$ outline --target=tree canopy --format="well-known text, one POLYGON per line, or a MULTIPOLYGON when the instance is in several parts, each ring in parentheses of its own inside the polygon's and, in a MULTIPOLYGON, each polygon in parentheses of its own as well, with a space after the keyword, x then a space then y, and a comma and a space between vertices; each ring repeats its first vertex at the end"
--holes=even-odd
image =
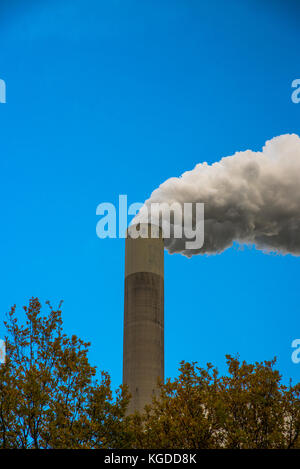
POLYGON ((7 357, 5 363, 0 365, 0 448, 141 448, 150 449, 269 448, 300 448, 300 384, 286 386, 282 384, 281 376, 275 368, 276 360, 250 364, 240 361, 239 357, 227 356, 228 372, 222 377, 210 363, 203 369, 196 362, 180 364, 178 377, 159 384, 159 395, 147 406, 142 414, 125 415, 130 397, 126 387, 121 386, 113 393, 109 374, 103 371, 96 375, 96 368, 90 365, 88 358, 89 344, 74 335, 69 337, 63 332, 61 306, 55 311, 48 302, 46 315, 42 315, 42 308, 38 298, 32 298, 25 309, 25 324, 19 324, 15 306, 11 308, 4 323, 7 331, 6 342, 7 357))
POLYGON ((300 448, 300 385, 288 386, 281 385, 281 377, 278 371, 274 369, 275 360, 252 364, 248 364, 228 355, 227 358, 228 374, 220 377, 217 371, 209 363, 205 369, 198 367, 196 363, 181 362, 178 378, 160 385, 161 393, 146 410, 143 415, 133 415, 131 424, 134 429, 135 446, 140 448, 193 449, 209 449, 213 448, 248 449, 300 448))
POLYGON ((97 368, 90 366, 87 355, 89 344, 74 336, 68 337, 63 333, 62 326, 61 309, 55 310, 48 304, 48 313, 42 317, 40 301, 36 298, 31 298, 28 307, 24 307, 27 323, 19 325, 16 314, 16 306, 12 307, 5 324, 7 332, 6 343, 7 356, 5 364, 0 365, 0 447, 5 448, 105 448, 113 446, 122 446, 122 421, 128 399, 126 392, 121 388, 117 391, 116 399, 113 399, 108 373, 102 372, 100 382, 95 377, 97 368))

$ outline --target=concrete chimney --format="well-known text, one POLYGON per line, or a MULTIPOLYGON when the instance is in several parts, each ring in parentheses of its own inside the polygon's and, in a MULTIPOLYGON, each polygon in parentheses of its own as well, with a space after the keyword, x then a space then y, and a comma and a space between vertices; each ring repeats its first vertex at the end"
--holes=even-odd
POLYGON ((151 225, 141 223, 138 230, 144 237, 133 238, 133 231, 136 227, 129 227, 125 244, 125 283, 124 316, 123 370, 123 384, 127 384, 132 395, 127 414, 137 411, 143 411, 145 405, 151 403, 152 397, 156 393, 158 377, 164 381, 164 244, 161 231, 158 227, 152 226, 156 233, 156 237, 151 237, 151 225))

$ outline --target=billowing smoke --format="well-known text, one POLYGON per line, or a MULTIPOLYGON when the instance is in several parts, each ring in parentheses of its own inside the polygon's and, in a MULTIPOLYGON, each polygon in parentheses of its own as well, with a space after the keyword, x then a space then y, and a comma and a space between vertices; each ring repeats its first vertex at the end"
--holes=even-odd
POLYGON ((202 249, 189 250, 185 249, 185 240, 172 237, 165 240, 165 245, 170 253, 179 252, 185 255, 221 253, 235 242, 240 244, 255 245, 259 250, 300 256, 300 137, 294 134, 287 134, 268 140, 260 153, 249 150, 236 153, 210 165, 205 162, 196 165, 193 170, 185 172, 182 176, 168 179, 156 189, 135 218, 134 223, 148 221, 149 206, 154 203, 178 204, 204 202, 204 243, 202 249))

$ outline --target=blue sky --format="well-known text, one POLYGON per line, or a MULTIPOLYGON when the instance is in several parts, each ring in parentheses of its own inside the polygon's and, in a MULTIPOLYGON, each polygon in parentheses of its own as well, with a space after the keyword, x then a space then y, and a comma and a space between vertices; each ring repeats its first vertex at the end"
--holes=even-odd
MULTIPOLYGON (((117 203, 119 194, 128 194, 128 203, 144 201, 157 186, 169 177, 178 176, 203 161, 211 163, 238 150, 260 150, 267 139, 286 133, 300 133, 300 106, 291 102, 291 82, 299 77, 299 8, 296 1, 251 1, 117 0, 70 0, 32 1, 2 0, 0 8, 0 76, 7 84, 7 104, 0 104, 0 189, 2 222, 0 234, 1 270, 0 318, 15 302, 20 308, 33 295, 56 306, 62 298, 65 330, 92 342, 90 357, 91 363, 110 372, 114 387, 122 382, 124 240, 101 240, 96 237, 96 206, 102 202, 117 203)), ((241 249, 236 246, 221 255, 188 259, 182 256, 165 254, 165 338, 166 376, 175 376, 180 360, 193 360, 202 365, 209 361, 224 371, 226 353, 239 353, 242 359, 254 362, 278 356, 278 366, 284 377, 299 381, 300 366, 291 362, 291 341, 300 337, 299 257, 266 255, 253 249, 241 249)))

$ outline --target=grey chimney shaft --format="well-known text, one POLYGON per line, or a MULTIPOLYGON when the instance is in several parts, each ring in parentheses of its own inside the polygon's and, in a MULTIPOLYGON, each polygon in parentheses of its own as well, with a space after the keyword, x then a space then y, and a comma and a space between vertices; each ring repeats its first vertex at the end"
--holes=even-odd
POLYGON ((129 228, 125 246, 125 283, 123 363, 123 384, 127 384, 132 396, 128 410, 129 414, 136 410, 142 411, 145 405, 151 403, 152 397, 156 392, 158 378, 164 381, 164 244, 161 233, 156 226, 157 238, 151 238, 151 225, 141 224, 139 231, 148 234, 147 238, 140 237, 135 239, 129 235, 131 228, 129 228))

